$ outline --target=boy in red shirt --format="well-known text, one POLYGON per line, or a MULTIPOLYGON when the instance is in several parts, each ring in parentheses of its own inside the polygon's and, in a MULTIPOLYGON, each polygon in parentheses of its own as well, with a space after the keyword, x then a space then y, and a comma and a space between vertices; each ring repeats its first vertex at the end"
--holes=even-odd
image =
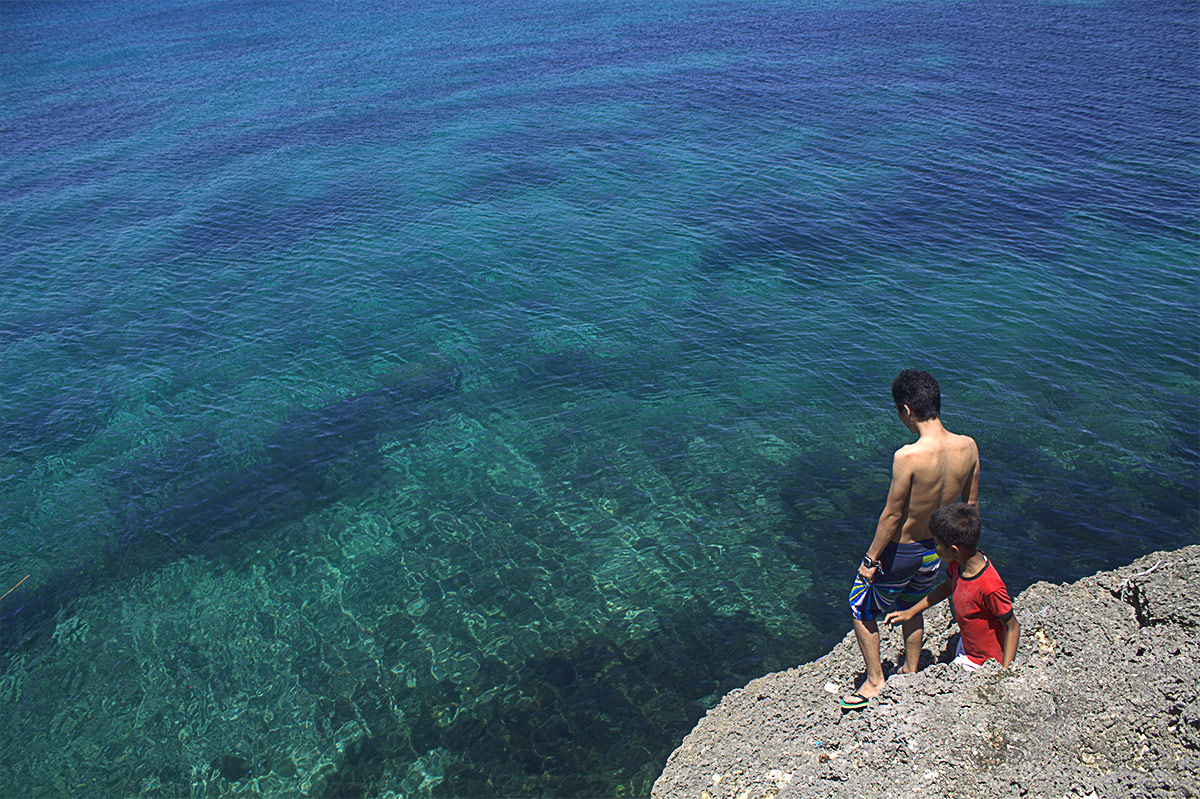
POLYGON ((1016 656, 1020 631, 1006 587, 990 560, 977 549, 981 528, 979 513, 975 507, 961 502, 945 506, 933 512, 928 523, 938 555, 947 564, 948 579, 911 608, 886 614, 885 622, 890 625, 907 620, 952 595, 952 608, 961 633, 955 662, 972 671, 993 657, 1008 668, 1016 656))

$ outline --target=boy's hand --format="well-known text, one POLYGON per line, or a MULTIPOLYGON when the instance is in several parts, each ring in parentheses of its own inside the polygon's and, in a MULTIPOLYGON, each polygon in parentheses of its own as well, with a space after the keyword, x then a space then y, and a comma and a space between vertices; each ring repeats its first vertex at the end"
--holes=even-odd
POLYGON ((886 615, 884 621, 890 628, 899 623, 902 623, 910 619, 915 615, 911 609, 900 611, 892 611, 886 615))

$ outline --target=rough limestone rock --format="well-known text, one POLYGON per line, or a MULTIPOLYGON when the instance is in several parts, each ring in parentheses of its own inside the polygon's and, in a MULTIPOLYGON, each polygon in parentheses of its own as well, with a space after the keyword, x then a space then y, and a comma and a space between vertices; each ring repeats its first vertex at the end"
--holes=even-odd
MULTIPOLYGON (((852 633, 822 659, 761 678, 729 694, 703 718, 670 757, 652 792, 653 799, 798 799, 802 797, 1098 797, 1200 797, 1200 545, 1176 551, 1152 554, 1114 571, 1101 573, 1070 585, 1034 584, 1014 600, 1023 631, 1017 660, 1011 672, 992 661, 972 674, 949 664, 957 636, 945 602, 926 614, 926 652, 917 675, 891 675, 884 693, 868 709, 842 713, 836 696, 852 690, 863 669, 852 633)), ((884 664, 902 662, 899 630, 883 633, 884 664)))

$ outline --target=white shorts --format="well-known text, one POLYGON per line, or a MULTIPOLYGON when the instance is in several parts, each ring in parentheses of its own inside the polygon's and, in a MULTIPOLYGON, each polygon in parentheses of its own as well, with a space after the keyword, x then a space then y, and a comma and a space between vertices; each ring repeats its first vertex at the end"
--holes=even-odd
POLYGON ((981 667, 970 659, 965 653, 960 635, 957 645, 956 654, 953 664, 958 665, 969 671, 973 671, 981 667))

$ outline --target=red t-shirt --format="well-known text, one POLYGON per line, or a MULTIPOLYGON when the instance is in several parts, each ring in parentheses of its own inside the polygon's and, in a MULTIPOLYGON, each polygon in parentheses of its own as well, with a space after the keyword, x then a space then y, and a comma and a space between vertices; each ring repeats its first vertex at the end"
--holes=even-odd
POLYGON ((952 607, 960 629, 962 645, 965 653, 974 663, 981 665, 992 657, 1003 664, 1003 646, 1006 630, 1005 620, 1012 612, 1013 606, 1004 583, 988 558, 983 569, 976 575, 970 578, 960 577, 959 563, 949 561, 947 572, 952 587, 952 607))

